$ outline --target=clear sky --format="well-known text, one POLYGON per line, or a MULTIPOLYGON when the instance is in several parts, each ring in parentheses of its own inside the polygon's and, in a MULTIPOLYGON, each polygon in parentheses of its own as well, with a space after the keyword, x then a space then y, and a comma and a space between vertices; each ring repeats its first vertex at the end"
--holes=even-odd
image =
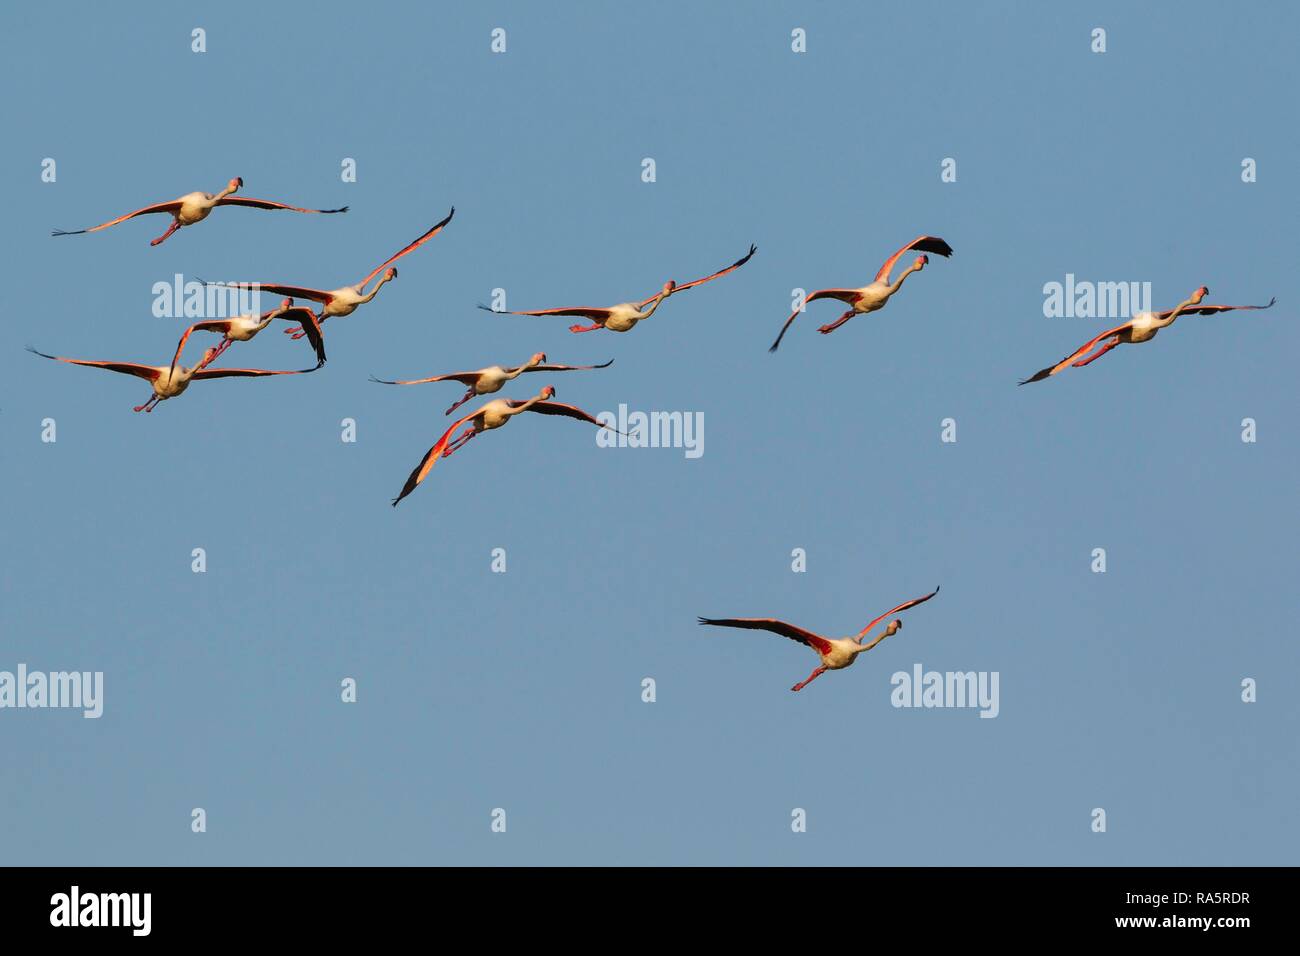
MULTIPOLYGON (((2 20, 6 287, 0 336, 1 669, 103 671, 105 713, 0 710, 0 859, 9 863, 1294 864, 1297 860, 1297 430, 1295 6, 1210 4, 301 4, 6 5, 2 20), (337 287, 357 280, 456 205, 456 218, 368 306, 325 325, 330 363, 309 377, 202 382, 148 416, 130 411, 149 395, 140 380, 44 361, 22 350, 156 364, 169 357, 183 322, 151 315, 152 286, 177 274, 337 287), (616 361, 607 371, 526 377, 500 394, 525 398, 547 383, 583 409, 702 412, 705 450, 599 448, 589 425, 530 415, 444 461, 396 511, 388 502, 446 424, 455 384, 392 388, 369 382, 520 362, 539 349, 563 364, 616 361), (1205 283, 1215 303, 1279 302, 1272 311, 1184 319, 1153 342, 1023 389, 1015 383, 1117 321, 1043 316, 1044 283, 1150 281, 1155 308, 1168 308, 1205 283), (697 627, 695 616, 774 616, 836 636, 939 583, 943 591, 855 666, 790 694, 817 659, 776 635, 697 627), (922 232, 952 243, 881 312, 817 336, 843 309, 814 302, 773 356, 766 349, 790 310, 791 289, 865 285, 889 253, 922 232), (495 316, 474 308, 502 287, 512 309, 614 304, 711 272, 753 244, 759 252, 743 270, 672 300, 631 333, 568 334, 569 319, 495 316), (250 196, 352 211, 330 218, 230 208, 150 249, 166 220, 149 216, 94 235, 50 238, 191 190, 216 190, 236 175, 250 196), (891 707, 891 674, 922 668, 999 673, 1000 715, 891 707), (357 679, 358 703, 340 702, 343 678, 357 679), (1258 702, 1242 703, 1242 679, 1258 681, 1258 702), (207 811, 207 833, 190 832, 194 807, 207 811)), ((301 369, 311 353, 272 329, 221 363, 301 369)))

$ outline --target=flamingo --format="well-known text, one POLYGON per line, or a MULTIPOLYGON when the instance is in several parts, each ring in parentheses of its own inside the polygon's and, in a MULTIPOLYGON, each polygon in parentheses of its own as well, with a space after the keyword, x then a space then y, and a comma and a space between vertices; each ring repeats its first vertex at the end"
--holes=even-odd
POLYGON ((180 339, 173 364, 173 369, 179 360, 189 336, 196 331, 208 331, 222 334, 223 338, 219 345, 209 351, 210 355, 198 367, 204 367, 219 357, 236 341, 245 342, 249 341, 276 319, 299 322, 305 331, 318 359, 318 367, 326 362, 326 357, 321 330, 312 309, 302 306, 293 306, 293 300, 286 297, 276 309, 258 315, 252 314, 199 322, 187 328, 180 339))
POLYGON ((151 366, 139 364, 75 359, 49 355, 28 346, 30 352, 45 358, 73 364, 99 368, 131 375, 148 380, 152 384, 153 395, 145 404, 132 408, 136 412, 151 412, 158 403, 178 396, 183 393, 193 380, 229 377, 251 377, 308 373, 317 370, 276 371, 242 368, 209 369, 204 367, 214 356, 215 348, 208 349, 202 362, 191 369, 178 365, 175 358, 171 365, 151 366))
MULTIPOLYGON (((672 280, 667 281, 658 293, 640 302, 625 302, 606 308, 574 307, 532 311, 503 311, 496 314, 535 316, 565 315, 578 316, 593 320, 594 324, 587 326, 576 324, 569 327, 569 332, 576 333, 595 331, 603 328, 616 332, 628 332, 639 322, 648 319, 665 299, 672 295, 703 284, 727 274, 744 265, 757 250, 753 244, 746 255, 732 264, 708 276, 679 286, 672 280)), ((479 309, 496 312, 488 306, 480 304, 479 309)))
POLYGON ((905 602, 873 619, 855 637, 837 638, 826 638, 796 626, 771 618, 714 619, 699 617, 699 624, 740 628, 766 630, 802 643, 816 652, 822 663, 804 680, 791 687, 791 691, 799 691, 826 671, 846 668, 852 665, 859 654, 870 650, 886 638, 896 633, 903 625, 899 618, 889 622, 885 630, 868 644, 861 643, 877 623, 890 615, 904 611, 929 600, 939 592, 939 586, 934 591, 922 597, 905 602))
MULTIPOLYGON (((388 268, 377 284, 366 294, 365 287, 372 279, 389 265, 417 248, 438 234, 452 220, 455 210, 453 206, 448 215, 420 236, 383 262, 357 284, 327 291, 304 287, 270 283, 235 283, 234 288, 255 289, 272 294, 306 299, 320 303, 321 307, 316 316, 318 323, 323 323, 328 317, 340 317, 350 315, 359 306, 373 300, 381 287, 387 282, 396 278, 398 274, 397 268, 388 268)), ((302 328, 284 330, 296 340, 307 334, 302 328)))
POLYGON ((540 352, 533 355, 525 364, 510 368, 495 365, 474 371, 448 374, 415 380, 381 380, 371 376, 371 382, 393 385, 410 385, 446 381, 455 381, 468 386, 464 396, 446 410, 445 414, 449 414, 474 397, 499 391, 506 383, 527 372, 556 372, 601 369, 611 365, 613 360, 598 365, 576 366, 546 364, 547 358, 545 353, 540 352))
POLYGON ((337 209, 308 209, 267 200, 231 196, 244 185, 241 177, 230 180, 225 188, 216 194, 201 192, 191 192, 171 201, 147 206, 91 228, 72 231, 52 230, 52 236, 58 236, 93 233, 142 215, 168 213, 173 216, 173 222, 163 234, 150 242, 151 247, 159 245, 181 227, 195 224, 205 219, 217 205, 235 205, 270 210, 286 210, 304 213, 334 214, 347 212, 349 207, 345 206, 337 209))
MULTIPOLYGON (((950 245, 940 237, 922 235, 900 249, 884 262, 872 283, 860 288, 834 288, 815 291, 805 299, 805 304, 824 298, 837 299, 851 306, 836 322, 818 327, 821 334, 829 334, 856 315, 877 311, 883 308, 912 272, 918 272, 929 263, 928 255, 921 255, 891 284, 889 280, 890 273, 901 256, 911 250, 949 257, 953 251, 950 245)), ((786 321, 768 352, 775 352, 791 324, 800 313, 797 309, 786 321)))
POLYGON ((1270 308, 1276 301, 1275 296, 1264 306, 1199 305, 1209 292, 1208 287, 1202 286, 1193 292, 1189 298, 1171 310, 1160 312, 1143 311, 1123 324, 1099 334, 1056 364, 1043 369, 1017 384, 1022 385, 1043 380, 1069 367, 1085 367, 1120 344, 1139 344, 1152 340, 1161 329, 1173 324, 1180 315, 1206 315, 1235 310, 1261 310, 1270 308), (1082 357, 1105 339, 1110 340, 1090 356, 1082 357))
POLYGON ((505 425, 513 416, 526 412, 570 417, 602 427, 610 427, 576 406, 548 401, 555 395, 555 387, 547 385, 533 398, 523 401, 500 399, 491 400, 475 411, 463 417, 448 428, 411 473, 398 496, 391 501, 393 507, 418 487, 440 458, 448 457, 478 434, 505 425), (465 423, 473 424, 453 441, 451 436, 465 423))

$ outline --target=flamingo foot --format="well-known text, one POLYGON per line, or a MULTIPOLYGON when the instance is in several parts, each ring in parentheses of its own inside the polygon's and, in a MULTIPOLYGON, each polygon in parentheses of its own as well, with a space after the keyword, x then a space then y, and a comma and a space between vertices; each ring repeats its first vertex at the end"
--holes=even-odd
POLYGON ((150 241, 151 247, 156 246, 162 243, 180 227, 179 220, 174 220, 167 230, 160 236, 150 241))
POLYGON ((470 390, 465 396, 447 409, 444 414, 449 415, 458 408, 470 400, 474 394, 473 390, 470 390))
POLYGON ((573 333, 580 333, 598 330, 603 328, 604 326, 598 323, 590 326, 573 325, 569 327, 569 331, 573 333))

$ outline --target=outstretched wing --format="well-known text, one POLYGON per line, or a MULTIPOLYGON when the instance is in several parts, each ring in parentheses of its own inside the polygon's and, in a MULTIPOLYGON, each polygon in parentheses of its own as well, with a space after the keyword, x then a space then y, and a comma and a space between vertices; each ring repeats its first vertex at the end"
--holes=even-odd
POLYGON ((359 284, 358 288, 364 289, 364 286, 388 265, 407 254, 438 234, 453 218, 455 210, 453 206, 448 215, 415 240, 410 243, 401 250, 386 260, 377 267, 359 284))
MULTIPOLYGON (((725 275, 746 264, 756 251, 756 245, 751 244, 748 253, 740 259, 728 266, 708 276, 674 287, 672 295, 705 283, 725 275)), ((658 293, 648 298, 639 303, 639 308, 644 308, 658 296, 658 293)))
POLYGON ((253 377, 298 374, 306 374, 316 371, 320 366, 314 368, 299 370, 269 370, 241 368, 202 369, 193 373, 192 379, 210 379, 228 377, 253 377))
MULTIPOLYGON (((1207 315, 1236 310, 1262 310, 1270 308, 1275 304, 1276 298, 1272 297, 1269 303, 1262 305, 1211 305, 1188 308, 1181 311, 1179 315, 1207 315)), ((1167 318, 1173 310, 1161 314, 1167 318)))
POLYGON ((1032 376, 1018 383, 1020 385, 1026 384, 1043 380, 1057 373, 1067 367, 1076 359, 1089 351, 1104 339, 1117 334, 1129 327, 1130 323, 1126 322, 1122 325, 1103 332, 1094 337, 1073 352, 1057 363, 1039 371, 1032 376))
POLYGON ((942 239, 938 237, 922 235, 900 249, 887 260, 875 276, 875 281, 887 281, 890 273, 899 258, 909 251, 914 250, 950 257, 953 251, 950 245, 942 239))
POLYGON ((606 368, 613 364, 613 358, 605 363, 594 365, 581 366, 559 365, 552 365, 546 364, 530 367, 526 367, 522 369, 525 372, 557 372, 577 370, 590 370, 606 368))
POLYGON ((609 316, 612 310, 607 308, 594 308, 578 307, 528 311, 498 311, 479 303, 479 308, 497 314, 503 314, 533 316, 540 316, 559 315, 584 317, 596 320, 604 320, 609 316))
MULTIPOLYGON (((526 411, 542 414, 563 416, 573 418, 603 427, 608 427, 590 414, 575 406, 561 403, 543 401, 533 403, 526 411)), ((524 402, 511 402, 516 407, 524 402)))
POLYGON ((173 200, 168 202, 160 203, 142 208, 112 220, 90 228, 72 231, 58 230, 52 230, 52 235, 56 236, 91 233, 105 229, 138 216, 161 213, 176 213, 181 207, 181 200, 173 200))
POLYGON ((48 359, 85 366, 99 368, 120 373, 128 374, 154 382, 161 374, 162 370, 156 367, 130 363, 125 363, 75 359, 51 355, 41 352, 29 346, 28 351, 48 359))
MULTIPOLYGON (((822 289, 814 292, 805 299, 805 304, 821 299, 830 298, 837 299, 851 305, 856 302, 860 294, 860 290, 854 289, 822 289)), ((801 312, 797 309, 786 321, 773 344, 769 348, 769 352, 776 352, 784 336, 793 322, 801 312)))
POLYGON ((888 616, 901 612, 930 600, 940 591, 938 585, 934 591, 922 597, 905 602, 880 615, 868 623, 858 634, 855 640, 860 643, 865 636, 881 621, 888 616))
POLYGON ((344 213, 348 211, 349 206, 333 209, 311 209, 293 206, 272 201, 231 195, 218 201, 216 205, 231 205, 244 206, 268 210, 284 210, 305 213, 318 213, 325 214, 344 213))
POLYGON ((454 381, 467 385, 472 385, 476 383, 479 377, 479 372, 464 372, 460 373, 453 373, 414 380, 381 380, 371 376, 370 380, 377 383, 395 385, 409 385, 449 381, 454 381))
POLYGON ((796 641, 812 648, 820 654, 827 654, 833 645, 827 639, 796 626, 772 618, 712 619, 699 617, 698 622, 702 625, 722 626, 737 628, 766 630, 796 641))
POLYGON ((292 298, 301 298, 328 304, 334 296, 329 292, 305 287, 255 282, 221 283, 215 283, 200 279, 198 281, 205 285, 224 285, 230 288, 243 289, 252 289, 278 296, 286 296, 292 298))
POLYGON ((410 474, 399 494, 391 503, 394 508, 405 497, 419 486, 445 451, 454 432, 477 415, 477 411, 464 416, 449 427, 434 445, 424 456, 419 464, 410 474))

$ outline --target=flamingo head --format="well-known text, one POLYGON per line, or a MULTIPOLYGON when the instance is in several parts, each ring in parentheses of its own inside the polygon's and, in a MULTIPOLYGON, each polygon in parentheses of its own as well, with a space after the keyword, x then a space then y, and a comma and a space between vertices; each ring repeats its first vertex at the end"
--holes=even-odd
POLYGON ((237 177, 230 180, 227 187, 230 192, 234 192, 244 185, 242 177, 237 177))
POLYGON ((902 627, 902 623, 901 619, 895 619, 890 621, 886 629, 886 635, 891 636, 899 631, 902 627))
POLYGON ((214 347, 210 347, 205 352, 200 365, 205 365, 211 362, 215 358, 217 349, 214 347))
POLYGON ((914 264, 914 268, 919 271, 928 265, 929 259, 928 255, 923 254, 917 258, 914 264))
POLYGON ((1209 294, 1209 290, 1207 286, 1202 286, 1193 293, 1193 299, 1198 303, 1204 299, 1209 294))
POLYGON ((533 355, 530 360, 530 364, 535 365, 541 364, 547 361, 547 355, 543 352, 538 352, 533 355))
POLYGON ((390 267, 387 271, 385 275, 386 280, 390 281, 394 279, 398 276, 398 270, 394 267, 390 267))
POLYGON ((675 280, 668 280, 663 287, 663 291, 664 295, 671 294, 676 288, 675 280))
POLYGON ((556 393, 555 387, 548 385, 543 388, 540 394, 540 398, 543 400, 548 400, 554 397, 556 393))
POLYGON ((292 306, 293 302, 292 298, 288 297, 285 297, 280 304, 279 309, 282 311, 289 309, 292 306))

